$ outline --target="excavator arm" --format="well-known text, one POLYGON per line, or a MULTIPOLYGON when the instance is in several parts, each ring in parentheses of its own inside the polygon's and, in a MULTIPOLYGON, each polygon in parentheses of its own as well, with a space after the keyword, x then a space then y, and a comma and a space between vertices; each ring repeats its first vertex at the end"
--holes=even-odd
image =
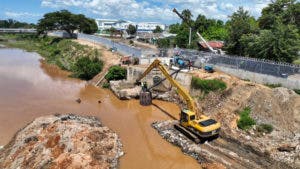
POLYGON ((176 87, 178 91, 178 94, 183 97, 183 99, 187 102, 187 106, 189 110, 194 112, 196 113, 197 111, 194 100, 192 98, 186 90, 175 80, 172 77, 169 73, 167 69, 163 66, 160 60, 156 59, 154 61, 144 72, 137 80, 137 82, 141 82, 139 81, 144 78, 152 69, 157 68, 161 71, 164 76, 168 79, 172 86, 176 87))

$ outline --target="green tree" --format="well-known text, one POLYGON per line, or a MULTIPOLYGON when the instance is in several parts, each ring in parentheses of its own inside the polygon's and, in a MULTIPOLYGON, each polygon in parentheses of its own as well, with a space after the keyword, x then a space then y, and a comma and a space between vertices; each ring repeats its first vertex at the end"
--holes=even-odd
POLYGON ((162 33, 163 31, 161 27, 160 26, 156 26, 155 30, 153 30, 153 33, 162 33))
POLYGON ((288 24, 292 24, 296 25, 300 28, 300 3, 295 0, 276 0, 270 4, 262 10, 262 14, 258 21, 259 21, 259 25, 261 29, 270 29, 277 25, 279 23, 288 24))
POLYGON ((227 39, 225 44, 226 44, 225 48, 226 48, 228 53, 241 55, 244 53, 243 48, 240 41, 241 38, 244 34, 255 33, 258 31, 258 26, 256 21, 255 18, 250 16, 247 10, 246 12, 241 6, 239 9, 230 16, 230 20, 227 22, 228 30, 228 39, 227 39))
POLYGON ((94 19, 88 18, 81 14, 77 15, 74 15, 75 19, 76 20, 79 27, 79 31, 84 33, 89 34, 95 33, 98 29, 98 27, 94 19))
POLYGON ((300 51, 300 39, 297 28, 293 25, 286 26, 282 24, 279 24, 271 30, 261 30, 259 35, 255 35, 251 34, 243 36, 241 39, 241 41, 245 49, 244 51, 246 56, 272 60, 291 63, 298 58, 298 51, 300 51))
POLYGON ((115 80, 119 80, 126 79, 126 73, 127 73, 126 69, 120 66, 113 66, 111 68, 110 66, 108 73, 105 75, 105 79, 108 81, 115 80))
POLYGON ((175 34, 179 33, 181 29, 181 25, 178 23, 174 24, 173 24, 169 26, 169 32, 175 34))
POLYGON ((164 39, 158 39, 157 42, 157 46, 160 48, 169 48, 170 46, 170 39, 166 38, 162 38, 164 39))
POLYGON ((193 15, 192 14, 190 10, 188 9, 184 9, 181 14, 184 18, 184 20, 182 22, 184 23, 191 24, 193 15))
POLYGON ((78 30, 83 32, 86 33, 93 33, 97 31, 97 26, 94 20, 89 18, 87 18, 83 15, 79 14, 80 15, 73 14, 70 12, 66 10, 60 10, 62 11, 58 11, 45 14, 43 18, 39 20, 37 27, 38 32, 39 34, 54 30, 63 30, 70 34, 71 34, 75 31, 73 30, 78 30))
POLYGON ((128 28, 126 30, 127 33, 131 35, 134 35, 135 34, 137 30, 135 26, 131 24, 129 24, 128 28))

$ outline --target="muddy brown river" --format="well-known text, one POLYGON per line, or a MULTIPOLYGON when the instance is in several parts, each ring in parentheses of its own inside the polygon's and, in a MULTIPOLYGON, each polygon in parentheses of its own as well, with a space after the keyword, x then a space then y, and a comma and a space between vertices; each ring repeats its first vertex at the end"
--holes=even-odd
POLYGON ((154 101, 155 106, 144 107, 139 104, 138 100, 124 101, 119 100, 108 90, 97 88, 83 81, 76 79, 68 78, 68 72, 63 71, 54 66, 43 63, 42 59, 38 54, 26 52, 18 49, 0 49, 0 145, 6 144, 18 130, 37 117, 50 114, 59 113, 74 113, 84 115, 91 115, 100 118, 103 123, 118 133, 122 141, 125 154, 120 161, 120 169, 165 169, 200 168, 199 164, 192 158, 183 154, 180 149, 163 140, 156 131, 150 126, 152 122, 162 120, 171 119, 164 111, 168 112, 173 116, 178 116, 179 109, 175 104, 159 101, 154 101), (79 105, 75 100, 79 98, 83 101, 79 105), (100 104, 97 102, 101 100, 100 104))

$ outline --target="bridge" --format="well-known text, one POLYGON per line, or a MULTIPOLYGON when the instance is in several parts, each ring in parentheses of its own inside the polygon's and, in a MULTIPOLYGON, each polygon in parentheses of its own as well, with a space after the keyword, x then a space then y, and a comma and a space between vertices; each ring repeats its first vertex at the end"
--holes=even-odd
POLYGON ((0 34, 3 33, 36 33, 37 31, 36 29, 32 29, 18 28, 0 28, 0 34))

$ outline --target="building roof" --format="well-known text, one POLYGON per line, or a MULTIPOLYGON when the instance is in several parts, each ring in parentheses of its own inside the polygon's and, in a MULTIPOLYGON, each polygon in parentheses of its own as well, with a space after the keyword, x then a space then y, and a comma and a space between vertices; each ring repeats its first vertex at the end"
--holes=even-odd
MULTIPOLYGON (((212 48, 216 48, 219 49, 223 48, 224 44, 224 42, 220 41, 208 41, 208 43, 212 48)), ((200 42, 200 45, 204 48, 208 48, 204 42, 200 42)))

